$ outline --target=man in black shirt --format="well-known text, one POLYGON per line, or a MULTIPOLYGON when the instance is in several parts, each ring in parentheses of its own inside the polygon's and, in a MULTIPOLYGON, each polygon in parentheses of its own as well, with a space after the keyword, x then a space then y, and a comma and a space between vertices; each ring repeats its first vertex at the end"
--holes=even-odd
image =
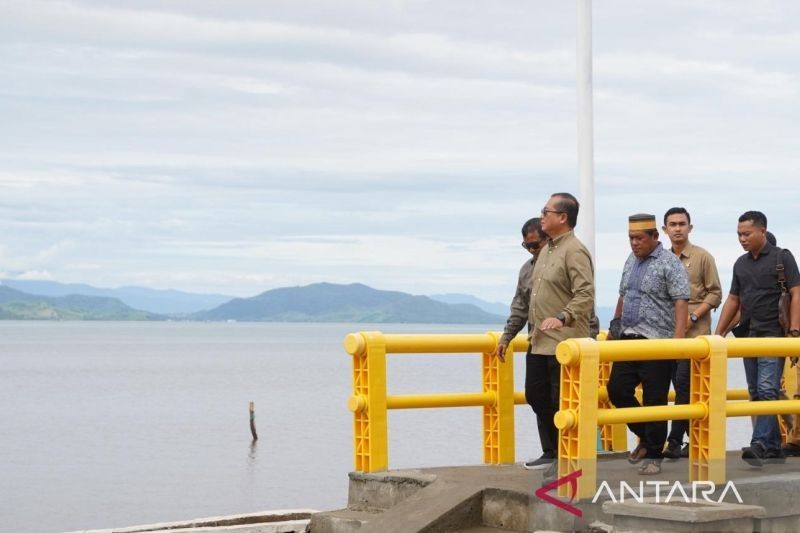
MULTIPOLYGON (((784 333, 778 319, 778 302, 781 292, 778 275, 778 264, 783 263, 785 275, 785 285, 791 295, 791 314, 789 335, 800 338, 800 275, 797 264, 792 254, 770 244, 766 239, 767 217, 759 211, 748 211, 739 217, 737 230, 739 241, 746 253, 738 258, 734 266, 730 293, 724 304, 715 334, 724 334, 741 306, 741 326, 749 331, 749 337, 783 337, 784 333)), ((784 357, 744 358, 745 373, 751 400, 778 400, 780 393, 780 383, 784 362, 784 357)), ((764 462, 784 462, 785 457, 782 451, 777 417, 773 415, 757 416, 753 431, 750 447, 744 449, 742 458, 753 466, 761 467, 764 462)))

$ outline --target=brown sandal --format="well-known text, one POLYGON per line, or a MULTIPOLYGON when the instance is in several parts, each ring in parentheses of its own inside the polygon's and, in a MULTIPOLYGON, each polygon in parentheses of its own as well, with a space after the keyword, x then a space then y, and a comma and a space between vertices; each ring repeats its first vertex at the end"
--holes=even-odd
POLYGON ((631 464, 637 464, 643 460, 646 456, 647 452, 646 448, 642 444, 638 444, 630 454, 629 453, 628 462, 631 464))
POLYGON ((639 469, 638 472, 639 475, 646 475, 648 476, 653 475, 657 475, 661 473, 661 467, 660 463, 656 460, 652 459, 647 459, 642 465, 639 469))

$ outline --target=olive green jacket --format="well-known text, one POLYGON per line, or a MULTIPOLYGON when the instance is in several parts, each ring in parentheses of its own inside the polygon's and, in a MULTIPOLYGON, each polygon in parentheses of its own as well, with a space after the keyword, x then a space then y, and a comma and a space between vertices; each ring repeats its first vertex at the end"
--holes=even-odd
POLYGON ((595 292, 593 262, 588 250, 575 236, 573 230, 548 241, 545 248, 540 250, 532 275, 532 289, 530 299, 528 320, 531 325, 531 353, 537 354, 554 355, 558 343, 569 338, 589 337, 589 319, 594 314, 595 300, 595 292), (540 329, 541 324, 546 318, 555 317, 562 312, 566 320, 563 327, 544 331, 540 329))

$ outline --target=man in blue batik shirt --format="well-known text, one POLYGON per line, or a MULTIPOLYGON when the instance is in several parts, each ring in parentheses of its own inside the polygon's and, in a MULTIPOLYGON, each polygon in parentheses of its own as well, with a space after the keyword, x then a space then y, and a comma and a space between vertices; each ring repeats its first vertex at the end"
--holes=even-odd
MULTIPOLYGON (((625 264, 620 285, 620 293, 611 330, 617 340, 665 338, 684 338, 688 317, 689 282, 687 273, 679 259, 659 242, 655 215, 638 214, 629 217, 629 239, 632 251, 625 264)), ((643 391, 643 405, 667 405, 673 360, 643 360, 637 361, 614 362, 607 388, 610 401, 618 408, 641 406, 634 395, 636 386, 641 384, 643 391)), ((667 435, 667 421, 627 424, 631 431, 639 437, 639 445, 630 453, 629 462, 635 464, 644 461, 639 471, 641 475, 655 475, 661 472, 662 453, 667 435)))

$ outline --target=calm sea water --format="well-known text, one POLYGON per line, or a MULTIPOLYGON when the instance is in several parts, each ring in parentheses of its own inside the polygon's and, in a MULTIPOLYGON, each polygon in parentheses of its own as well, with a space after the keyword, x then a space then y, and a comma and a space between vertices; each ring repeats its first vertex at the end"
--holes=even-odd
MULTIPOLYGON (((485 332, 498 326, 356 324, 35 322, 0 322, 0 531, 47 532, 118 526, 292 507, 335 508, 346 506, 347 474, 352 468, 352 417, 345 405, 351 389, 349 356, 342 350, 342 338, 349 332, 367 330, 428 333, 485 332), (251 447, 248 401, 255 401, 259 442, 251 447)), ((481 459, 481 409, 477 408, 390 411, 390 467, 395 468, 479 463, 481 459)), ((480 389, 480 359, 473 355, 392 357, 388 361, 389 392, 395 394, 419 392, 474 392, 480 389)), ((534 419, 529 407, 517 406, 517 460, 540 454, 534 419)), ((729 449, 748 442, 749 420, 736 419, 729 430, 729 449)), ((731 387, 744 386, 740 361, 729 362, 731 387)), ((516 389, 524 389, 524 357, 517 357, 516 389)))

